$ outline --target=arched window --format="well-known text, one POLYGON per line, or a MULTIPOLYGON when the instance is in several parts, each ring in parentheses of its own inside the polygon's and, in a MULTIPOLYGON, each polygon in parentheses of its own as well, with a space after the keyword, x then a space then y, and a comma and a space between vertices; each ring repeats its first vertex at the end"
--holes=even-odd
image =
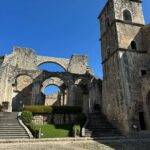
POLYGON ((138 49, 137 48, 136 42, 134 41, 132 41, 131 44, 131 48, 134 50, 138 49))
POLYGON ((124 10, 123 15, 123 17, 125 21, 129 21, 132 22, 132 18, 131 14, 129 10, 124 10))
POLYGON ((107 15, 106 20, 106 27, 109 27, 110 25, 109 15, 108 17, 107 15))

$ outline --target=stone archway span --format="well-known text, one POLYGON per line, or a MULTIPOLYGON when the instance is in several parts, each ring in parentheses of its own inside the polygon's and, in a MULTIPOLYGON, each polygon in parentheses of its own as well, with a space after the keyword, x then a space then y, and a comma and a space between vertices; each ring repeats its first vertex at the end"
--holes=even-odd
POLYGON ((61 79, 57 77, 52 77, 50 78, 45 80, 42 84, 41 92, 44 94, 44 90, 47 86, 52 85, 54 85, 60 88, 61 90, 61 87, 64 83, 65 82, 61 79))
POLYGON ((68 66, 69 66, 70 59, 60 58, 51 57, 41 56, 37 56, 37 60, 36 63, 37 61, 37 66, 39 66, 46 63, 52 63, 56 64, 60 66, 66 71, 68 70, 68 66))

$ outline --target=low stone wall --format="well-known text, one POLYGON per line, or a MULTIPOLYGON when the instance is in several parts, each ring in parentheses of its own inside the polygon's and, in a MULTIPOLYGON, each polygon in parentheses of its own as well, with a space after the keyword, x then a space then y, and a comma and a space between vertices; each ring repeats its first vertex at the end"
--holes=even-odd
POLYGON ((71 124, 75 123, 75 121, 78 115, 76 114, 45 114, 41 115, 38 114, 34 115, 32 122, 35 124, 40 125, 47 124, 47 123, 51 124, 55 124, 59 125, 64 124, 71 124))

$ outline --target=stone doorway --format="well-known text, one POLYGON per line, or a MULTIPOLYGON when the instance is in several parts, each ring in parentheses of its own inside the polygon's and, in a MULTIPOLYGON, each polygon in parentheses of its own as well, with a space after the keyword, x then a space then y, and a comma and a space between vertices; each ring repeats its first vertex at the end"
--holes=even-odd
POLYGON ((149 91, 146 97, 146 123, 148 127, 149 131, 150 129, 150 91, 149 91))
POLYGON ((139 112, 139 116, 140 128, 142 130, 146 130, 146 128, 145 117, 144 112, 139 112))

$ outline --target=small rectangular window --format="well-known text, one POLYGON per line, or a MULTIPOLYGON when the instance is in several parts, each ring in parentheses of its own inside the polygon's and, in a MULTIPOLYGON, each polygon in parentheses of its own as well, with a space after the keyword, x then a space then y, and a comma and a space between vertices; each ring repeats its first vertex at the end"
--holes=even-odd
POLYGON ((143 76, 147 74, 147 71, 145 70, 141 70, 141 76, 143 76))

